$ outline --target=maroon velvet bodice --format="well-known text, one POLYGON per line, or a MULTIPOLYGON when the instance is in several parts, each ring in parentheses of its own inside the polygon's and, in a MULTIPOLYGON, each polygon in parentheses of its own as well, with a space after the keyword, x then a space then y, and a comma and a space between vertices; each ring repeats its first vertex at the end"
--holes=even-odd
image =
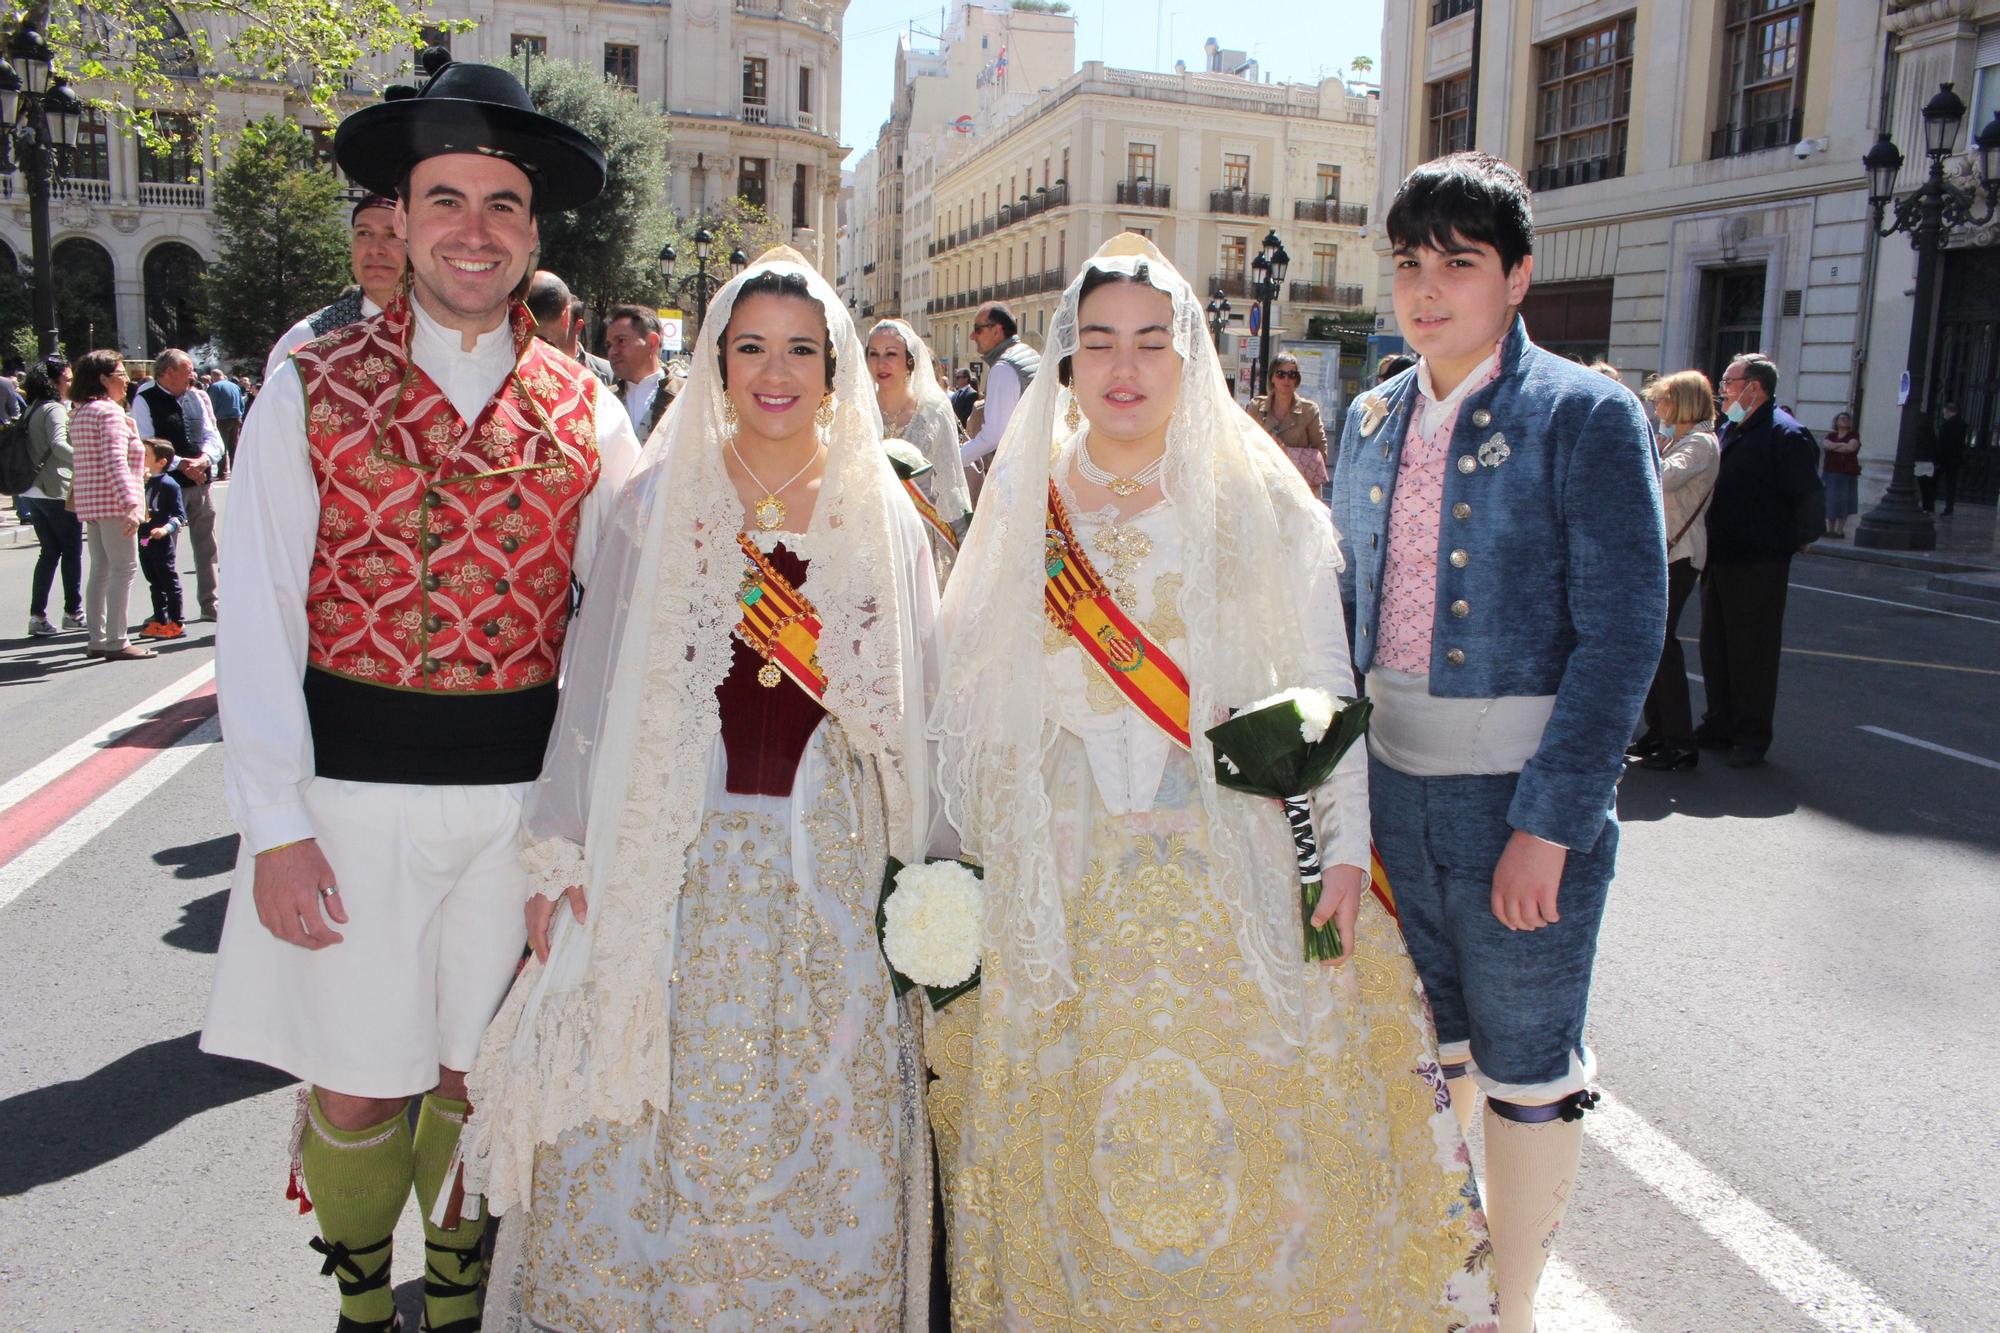
MULTIPOLYGON (((732 661, 729 673, 716 690, 726 759, 726 790, 732 794, 789 797, 804 750, 827 710, 788 676, 769 688, 757 681, 763 662, 753 650, 732 634, 732 661)), ((771 565, 795 588, 804 592, 810 562, 797 557, 781 544, 770 552, 771 565)))

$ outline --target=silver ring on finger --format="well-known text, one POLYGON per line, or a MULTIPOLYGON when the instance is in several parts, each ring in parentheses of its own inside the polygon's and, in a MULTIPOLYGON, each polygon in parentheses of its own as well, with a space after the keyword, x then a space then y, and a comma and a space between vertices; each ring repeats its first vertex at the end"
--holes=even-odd
POLYGON ((322 886, 317 890, 322 899, 329 899, 339 893, 338 886, 329 884, 322 886))

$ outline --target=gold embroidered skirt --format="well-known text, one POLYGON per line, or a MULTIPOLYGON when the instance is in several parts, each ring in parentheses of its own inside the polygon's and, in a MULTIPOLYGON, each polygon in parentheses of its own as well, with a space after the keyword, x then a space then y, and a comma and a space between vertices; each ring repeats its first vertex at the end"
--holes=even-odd
POLYGON ((1466 1154, 1447 1101, 1418 987, 1394 921, 1365 898, 1352 961, 1326 981, 1342 998, 1302 1048, 1280 1038, 1259 990, 1244 973, 1228 916, 1207 885, 1208 842, 1185 755, 1172 759, 1152 811, 1115 818, 1102 809, 1075 738, 1063 736, 1048 761, 1060 862, 1077 870, 1065 906, 1080 995, 1011 1026, 1000 1017, 1004 977, 948 1007, 927 1033, 928 1056, 938 1074, 929 1103, 947 1193, 953 1326, 957 1329, 1301 1330, 1438 1330, 1492 1327, 1486 1237, 1466 1154))
POLYGON ((904 1007, 894 1001, 873 928, 876 882, 863 863, 861 822, 845 818, 856 792, 827 792, 812 815, 794 825, 787 800, 720 796, 693 846, 679 901, 678 949, 671 976, 673 1085, 650 1115, 632 1124, 592 1122, 537 1150, 531 1207, 516 1222, 525 1225, 522 1310, 535 1327, 567 1331, 623 1329, 900 1329, 926 1289, 909 1268, 928 1263, 929 1171, 922 1125, 919 1055, 904 1007), (793 849, 803 839, 814 849, 807 874, 794 874, 793 849))

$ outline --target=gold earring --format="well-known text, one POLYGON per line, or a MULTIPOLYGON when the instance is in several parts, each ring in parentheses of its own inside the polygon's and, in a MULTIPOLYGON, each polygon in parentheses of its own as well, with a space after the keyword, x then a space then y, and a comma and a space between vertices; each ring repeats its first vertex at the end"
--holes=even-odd
POLYGON ((829 427, 834 421, 836 402, 835 396, 830 390, 822 399, 815 413, 815 422, 822 429, 829 427))
POLYGON ((725 397, 722 407, 722 421, 725 429, 733 433, 737 429, 739 422, 738 413, 733 401, 725 397))
POLYGON ((1072 393, 1067 406, 1064 419, 1067 428, 1072 432, 1076 431, 1082 424, 1082 416, 1079 403, 1072 393))

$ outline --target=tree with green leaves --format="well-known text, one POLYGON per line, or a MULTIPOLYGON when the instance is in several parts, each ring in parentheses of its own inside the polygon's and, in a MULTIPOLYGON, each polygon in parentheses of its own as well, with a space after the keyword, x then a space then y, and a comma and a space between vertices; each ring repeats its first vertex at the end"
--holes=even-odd
POLYGON ((340 180, 315 162, 311 137, 295 123, 274 115, 248 125, 218 176, 212 209, 221 252, 204 277, 213 331, 233 362, 252 362, 260 366, 267 350, 294 321, 332 300, 351 279, 346 201, 340 180))
POLYGON ((1372 57, 1362 55, 1353 58, 1349 63, 1349 67, 1356 75, 1365 77, 1372 72, 1375 63, 1372 57))

